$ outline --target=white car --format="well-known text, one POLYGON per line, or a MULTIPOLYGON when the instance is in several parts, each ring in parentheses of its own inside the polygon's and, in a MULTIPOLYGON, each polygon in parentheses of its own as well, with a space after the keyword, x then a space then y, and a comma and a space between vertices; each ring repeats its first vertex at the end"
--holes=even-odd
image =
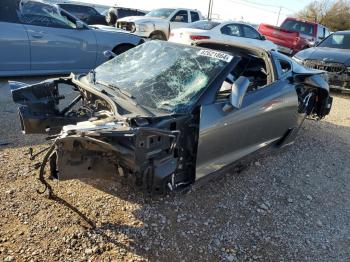
POLYGON ((266 50, 277 50, 277 46, 272 42, 267 40, 253 27, 247 24, 238 22, 230 21, 225 22, 212 20, 203 20, 192 23, 185 28, 173 29, 170 35, 169 41, 177 43, 185 44, 190 45, 195 43, 200 40, 205 40, 207 42, 212 40, 216 42, 241 43, 245 43, 248 45, 256 46, 262 48, 266 50))

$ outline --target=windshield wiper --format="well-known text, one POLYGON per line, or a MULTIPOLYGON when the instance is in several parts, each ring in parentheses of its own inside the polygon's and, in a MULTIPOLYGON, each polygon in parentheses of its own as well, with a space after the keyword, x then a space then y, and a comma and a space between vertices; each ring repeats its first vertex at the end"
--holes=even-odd
POLYGON ((96 84, 96 73, 95 69, 93 69, 89 72, 90 76, 90 81, 94 84, 96 84))
POLYGON ((119 93, 132 100, 132 104, 140 108, 148 114, 150 115, 154 115, 150 110, 139 104, 134 96, 128 92, 112 84, 102 81, 98 80, 100 81, 96 81, 95 84, 99 84, 106 87, 110 88, 114 90, 117 90, 119 93))
POLYGON ((127 97, 132 99, 134 100, 136 99, 133 95, 126 91, 120 88, 119 87, 109 83, 107 83, 103 81, 96 81, 95 84, 99 84, 110 88, 116 90, 120 93, 127 97))

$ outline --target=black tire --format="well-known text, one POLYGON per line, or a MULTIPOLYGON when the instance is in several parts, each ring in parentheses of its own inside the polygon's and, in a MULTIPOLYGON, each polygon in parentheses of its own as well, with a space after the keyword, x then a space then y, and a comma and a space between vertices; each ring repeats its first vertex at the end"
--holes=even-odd
POLYGON ((115 53, 117 55, 119 55, 129 50, 134 47, 133 45, 123 44, 121 45, 120 45, 116 47, 112 50, 114 54, 115 53))
POLYGON ((157 31, 155 32, 154 32, 150 35, 150 39, 153 40, 158 40, 165 41, 167 40, 166 37, 163 32, 157 31))
POLYGON ((112 25, 114 26, 116 24, 117 20, 117 16, 116 16, 114 11, 113 10, 109 10, 106 15, 106 21, 108 25, 112 25))

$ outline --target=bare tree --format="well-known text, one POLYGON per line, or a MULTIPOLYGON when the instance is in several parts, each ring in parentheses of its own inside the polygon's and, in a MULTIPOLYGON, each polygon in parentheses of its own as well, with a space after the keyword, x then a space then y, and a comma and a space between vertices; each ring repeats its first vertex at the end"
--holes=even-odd
POLYGON ((304 9, 297 13, 297 16, 304 19, 317 22, 322 23, 329 10, 332 3, 328 0, 322 0, 318 1, 315 1, 311 3, 304 9))
POLYGON ((319 0, 311 3, 302 10, 296 14, 297 17, 305 19, 311 21, 317 22, 322 24, 334 31, 350 29, 350 4, 349 0, 335 0, 331 1, 327 0, 319 0))

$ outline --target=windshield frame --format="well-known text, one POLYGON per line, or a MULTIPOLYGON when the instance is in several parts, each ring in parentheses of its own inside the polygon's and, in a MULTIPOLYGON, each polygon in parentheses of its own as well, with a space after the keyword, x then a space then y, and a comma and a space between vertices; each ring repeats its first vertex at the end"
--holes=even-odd
MULTIPOLYGON (((208 82, 199 90, 194 93, 192 97, 189 98, 187 102, 175 104, 172 108, 167 108, 167 106, 163 107, 153 107, 147 104, 145 104, 140 101, 134 96, 136 103, 141 107, 147 108, 147 110, 157 114, 157 112, 163 111, 174 114, 192 111, 197 105, 204 93, 208 91, 215 82, 220 78, 223 73, 227 71, 227 68, 233 68, 233 64, 237 64, 240 59, 240 57, 235 54, 231 54, 231 53, 219 50, 214 50, 206 48, 201 47, 191 46, 190 48, 196 49, 199 51, 204 50, 208 50, 212 52, 223 53, 230 55, 232 58, 230 62, 228 62, 220 68, 218 67, 216 72, 212 75, 208 75, 208 82), (181 106, 177 109, 177 105, 181 106)), ((101 78, 97 79, 96 77, 96 82, 101 81, 113 85, 113 82, 106 81, 106 79, 101 78)), ((169 45, 173 45, 181 47, 181 46, 188 47, 190 46, 165 42, 169 45)), ((92 77, 90 75, 90 84, 94 85, 95 84, 91 81, 92 77)), ((111 89, 110 93, 114 96, 114 92, 111 89)), ((122 86, 118 86, 119 89, 124 90, 122 86)), ((129 89, 124 91, 129 92, 129 89)), ((131 91, 130 94, 133 95, 131 91)), ((98 67, 102 67, 102 65, 98 67)))

